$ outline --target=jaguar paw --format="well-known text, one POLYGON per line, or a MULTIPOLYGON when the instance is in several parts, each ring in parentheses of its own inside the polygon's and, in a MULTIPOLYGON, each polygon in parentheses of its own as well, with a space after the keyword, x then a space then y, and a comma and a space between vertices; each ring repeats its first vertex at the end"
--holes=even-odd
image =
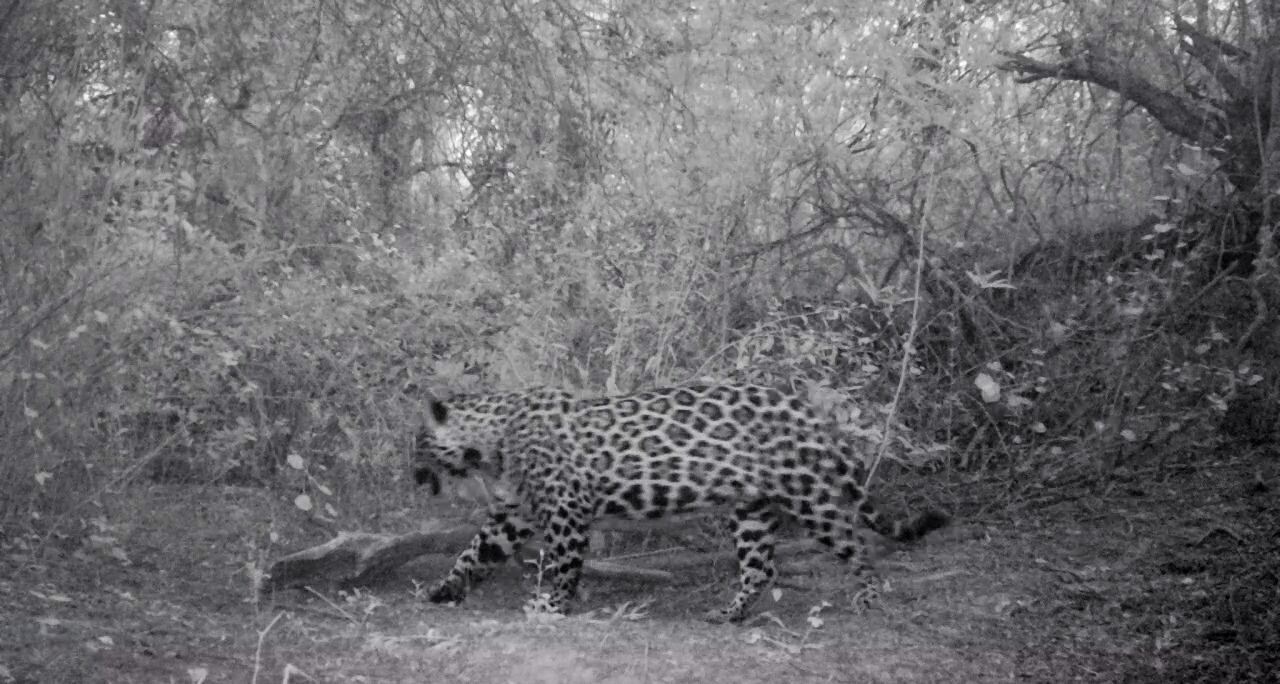
POLYGON ((461 582, 457 582, 450 579, 446 579, 430 591, 427 599, 433 603, 457 603, 462 601, 466 597, 466 592, 465 588, 461 582))

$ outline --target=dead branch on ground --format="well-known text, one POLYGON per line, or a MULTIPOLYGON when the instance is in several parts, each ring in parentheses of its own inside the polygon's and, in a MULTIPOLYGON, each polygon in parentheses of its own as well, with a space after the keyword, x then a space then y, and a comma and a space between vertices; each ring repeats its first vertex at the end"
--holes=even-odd
MULTIPOLYGON (((259 590, 263 592, 321 584, 335 584, 341 587, 368 586, 388 577, 393 570, 414 559, 427 554, 453 555, 468 545, 478 530, 474 524, 397 535, 359 532, 341 532, 328 542, 290 554, 273 562, 259 583, 259 590)), ((722 562, 737 562, 734 550, 698 552, 677 548, 660 554, 639 555, 610 560, 586 560, 583 571, 586 576, 611 578, 653 583, 673 583, 676 576, 670 571, 722 562), (644 568, 641 564, 658 566, 644 568)), ((814 547, 811 541, 782 542, 777 548, 776 555, 781 558, 797 555, 814 547)), ((535 560, 542 544, 534 542, 525 546, 522 557, 535 560)))

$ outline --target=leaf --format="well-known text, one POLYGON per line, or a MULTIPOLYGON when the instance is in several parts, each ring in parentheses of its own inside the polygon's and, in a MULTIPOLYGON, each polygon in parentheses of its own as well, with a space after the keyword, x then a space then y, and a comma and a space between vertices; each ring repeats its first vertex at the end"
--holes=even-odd
POLYGON ((203 684, 209 675, 208 669, 203 667, 193 667, 186 670, 192 684, 203 684))
POLYGON ((1007 397, 1006 402, 1010 409, 1014 410, 1016 412, 1028 407, 1032 406, 1032 401, 1015 393, 1010 393, 1007 397))
POLYGON ((94 310, 93 315, 95 320, 100 324, 105 324, 109 322, 109 316, 105 313, 99 310, 94 310))
POLYGON ((771 591, 771 596, 774 602, 780 601, 783 595, 783 590, 775 587, 771 591))
POLYGON ((996 269, 987 273, 966 272, 966 275, 972 283, 982 289, 1016 289, 1016 287, 1006 279, 999 278, 1000 270, 996 269))
POLYGON ((1000 396, 1000 386, 990 376, 985 373, 979 373, 974 381, 975 386, 979 389, 983 401, 987 403, 993 403, 999 400, 1000 396))
POLYGON ((1178 172, 1185 176, 1193 176, 1197 175, 1197 171, 1185 163, 1179 162, 1176 166, 1178 172))
POLYGON ((294 505, 299 509, 305 512, 311 511, 313 507, 313 503, 310 497, 306 494, 299 494, 294 500, 294 505))
POLYGON ((295 452, 290 452, 287 457, 286 461, 290 467, 297 470, 301 470, 305 467, 305 463, 302 457, 295 452))
POLYGON ((24 405, 24 415, 29 419, 33 419, 38 418, 39 414, 36 410, 24 405))
POLYGON ((35 479, 40 486, 44 486, 47 481, 52 478, 52 473, 45 471, 39 471, 34 474, 35 479))

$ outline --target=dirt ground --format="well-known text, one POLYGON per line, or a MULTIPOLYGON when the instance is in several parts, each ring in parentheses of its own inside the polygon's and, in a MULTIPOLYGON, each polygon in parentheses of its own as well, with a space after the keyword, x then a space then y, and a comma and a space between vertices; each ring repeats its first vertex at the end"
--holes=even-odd
MULTIPOLYGON (((727 565, 690 571, 673 587, 588 578, 574 615, 559 619, 527 615, 520 609, 533 580, 515 566, 482 586, 460 608, 431 605, 420 590, 447 568, 450 559, 431 556, 384 584, 350 593, 294 591, 263 598, 253 592, 253 572, 284 553, 326 540, 327 533, 303 524, 282 495, 247 488, 141 485, 102 496, 82 529, 45 537, 6 530, 0 550, 0 682, 691 682, 1280 681, 1280 497, 1280 459, 1273 454, 1220 454, 1179 466, 1150 464, 1113 477, 1107 489, 1065 485, 1012 497, 988 484, 953 484, 944 489, 958 515, 956 523, 919 544, 892 550, 878 562, 887 585, 871 610, 854 610, 847 569, 816 557, 757 606, 758 617, 741 626, 710 626, 695 617, 730 596, 733 569, 727 565)), ((430 510, 423 503, 362 523, 366 531, 405 531, 430 510)))

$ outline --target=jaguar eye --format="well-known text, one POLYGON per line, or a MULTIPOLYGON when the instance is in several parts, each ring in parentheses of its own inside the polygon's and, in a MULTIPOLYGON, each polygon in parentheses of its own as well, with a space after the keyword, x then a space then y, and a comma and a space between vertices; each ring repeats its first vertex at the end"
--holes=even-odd
POLYGON ((428 454, 434 450, 435 444, 432 433, 427 430, 421 430, 415 437, 414 449, 416 454, 428 454))

